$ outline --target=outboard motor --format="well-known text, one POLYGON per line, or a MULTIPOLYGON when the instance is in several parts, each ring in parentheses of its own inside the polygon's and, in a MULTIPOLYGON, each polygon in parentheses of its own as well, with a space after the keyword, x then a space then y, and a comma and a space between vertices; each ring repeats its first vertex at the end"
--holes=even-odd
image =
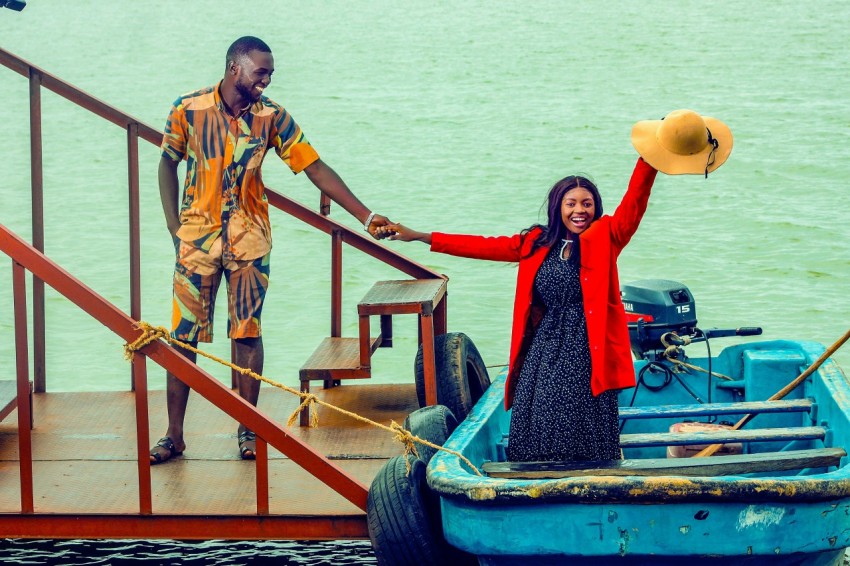
POLYGON ((621 296, 627 318, 632 351, 637 359, 655 360, 661 358, 668 345, 682 345, 715 337, 757 335, 763 333, 760 327, 748 327, 725 330, 714 329, 703 331, 697 327, 695 302, 692 294, 684 284, 669 280, 652 279, 636 281, 621 285, 621 296))
POLYGON ((635 281, 621 286, 621 297, 627 317, 631 347, 634 354, 638 359, 644 359, 649 351, 665 349, 660 339, 664 334, 673 332, 680 336, 694 335, 697 322, 694 298, 686 286, 677 281, 654 279, 635 281))

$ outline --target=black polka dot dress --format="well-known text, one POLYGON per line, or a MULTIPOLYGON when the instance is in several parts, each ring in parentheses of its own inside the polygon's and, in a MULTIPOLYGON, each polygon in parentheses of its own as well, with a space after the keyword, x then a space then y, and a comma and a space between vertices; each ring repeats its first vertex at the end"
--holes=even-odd
POLYGON ((596 397, 592 395, 590 387, 591 362, 579 275, 578 250, 567 260, 561 259, 561 246, 556 244, 552 247, 535 278, 534 294, 546 307, 546 312, 536 331, 518 378, 512 410, 507 453, 509 461, 572 461, 620 459, 617 391, 607 391, 596 397))

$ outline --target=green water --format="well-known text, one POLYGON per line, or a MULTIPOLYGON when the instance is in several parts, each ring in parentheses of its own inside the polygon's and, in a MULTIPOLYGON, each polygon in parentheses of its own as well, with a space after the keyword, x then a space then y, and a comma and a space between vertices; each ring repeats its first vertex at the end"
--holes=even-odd
MULTIPOLYGON (((621 281, 659 277, 681 281, 695 294, 700 327, 762 326, 766 338, 812 339, 829 345, 848 328, 850 305, 845 278, 850 274, 850 229, 846 220, 850 173, 850 65, 848 59, 850 4, 838 1, 672 2, 346 2, 186 3, 164 2, 32 0, 22 13, 0 10, 0 46, 159 129, 173 100, 181 93, 216 82, 222 75, 226 48, 240 34, 262 36, 275 52, 277 71, 267 94, 290 109, 322 156, 372 209, 419 229, 494 234, 513 233, 536 221, 546 192, 553 182, 570 173, 590 174, 599 184, 609 212, 621 197, 636 156, 628 138, 632 123, 685 107, 725 120, 736 137, 730 161, 710 177, 659 177, 643 225, 620 259, 621 281)), ((122 309, 129 309, 125 132, 43 90, 46 251, 51 258, 122 309)), ((330 329, 329 239, 280 212, 273 214, 272 282, 265 312, 266 375, 290 385, 297 384, 297 370, 330 329)), ((450 276, 449 330, 469 333, 488 364, 506 363, 516 267, 431 254, 421 243, 386 245, 450 276)), ((48 390, 126 389, 130 379, 120 340, 53 291, 47 291, 48 390)), ((28 85, 22 76, 0 67, 0 196, 0 223, 30 238, 28 85)), ((143 319, 158 325, 168 325, 173 251, 160 208, 156 178, 157 148, 141 141, 143 319)), ((345 250, 344 335, 357 335, 356 302, 375 281, 400 274, 353 250, 345 250)), ((411 381, 416 339, 414 318, 397 318, 395 348, 379 351, 373 362, 376 381, 411 381)), ((0 365, 11 378, 14 360, 10 263, 0 260, 0 365)), ((272 157, 263 169, 267 184, 315 208, 319 192, 272 157)), ((224 308, 217 316, 218 340, 209 350, 226 356, 224 308)), ((149 364, 151 387, 162 387, 161 371, 149 364)), ((335 207, 332 216, 355 227, 357 222, 335 207)), ((846 368, 850 367, 849 349, 834 356, 846 368)), ((203 364, 226 381, 228 372, 203 364)))

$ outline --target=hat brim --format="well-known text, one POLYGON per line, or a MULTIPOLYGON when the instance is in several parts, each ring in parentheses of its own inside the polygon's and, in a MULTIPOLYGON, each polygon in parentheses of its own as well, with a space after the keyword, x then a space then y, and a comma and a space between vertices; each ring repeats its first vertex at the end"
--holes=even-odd
POLYGON ((732 133, 728 126, 719 120, 709 117, 703 117, 712 137, 718 141, 718 146, 715 151, 713 164, 707 165, 712 148, 709 144, 700 152, 688 155, 682 155, 671 152, 659 144, 657 137, 657 132, 663 120, 649 120, 637 122, 632 128, 631 139, 633 145, 641 157, 651 166, 661 172, 669 175, 690 174, 703 174, 714 171, 726 161, 732 151, 733 143, 732 133))

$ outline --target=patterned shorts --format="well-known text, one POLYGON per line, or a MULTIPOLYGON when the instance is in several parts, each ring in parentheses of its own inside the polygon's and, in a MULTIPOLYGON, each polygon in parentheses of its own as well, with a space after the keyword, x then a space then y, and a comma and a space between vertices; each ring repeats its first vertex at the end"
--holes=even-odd
POLYGON ((261 336, 261 313, 269 279, 269 254, 253 260, 223 260, 221 238, 217 238, 208 253, 184 242, 179 242, 173 282, 172 338, 189 342, 212 342, 215 299, 223 274, 227 283, 228 307, 228 338, 248 338, 261 336))

